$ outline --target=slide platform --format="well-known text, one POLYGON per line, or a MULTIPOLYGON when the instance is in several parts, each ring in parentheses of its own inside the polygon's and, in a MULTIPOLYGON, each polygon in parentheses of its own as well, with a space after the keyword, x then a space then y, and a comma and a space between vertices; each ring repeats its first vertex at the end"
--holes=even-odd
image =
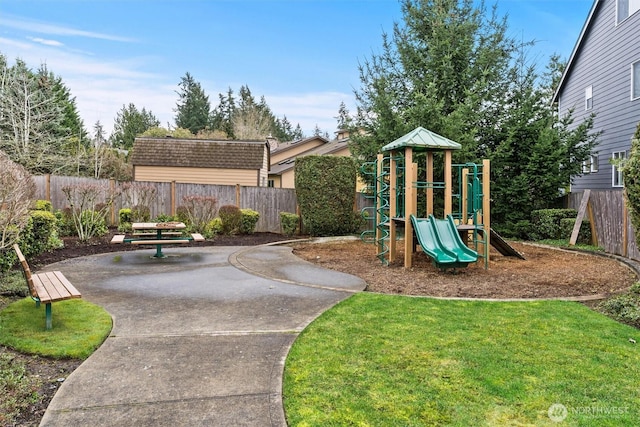
POLYGON ((458 268, 465 267, 472 262, 476 262, 478 258, 478 254, 463 243, 459 235, 455 224, 452 217, 448 216, 446 220, 439 220, 431 215, 425 219, 419 219, 411 214, 411 219, 415 232, 416 237, 423 251, 431 258, 433 263, 436 267, 444 269, 449 268, 458 268))

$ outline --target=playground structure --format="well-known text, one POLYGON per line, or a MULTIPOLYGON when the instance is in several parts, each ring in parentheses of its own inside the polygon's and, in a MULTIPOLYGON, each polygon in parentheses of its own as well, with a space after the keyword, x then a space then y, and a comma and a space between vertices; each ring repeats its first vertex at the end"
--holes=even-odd
POLYGON ((362 190, 373 200, 373 207, 365 208, 363 214, 374 226, 362 234, 363 240, 376 243, 377 256, 386 265, 395 260, 397 253, 397 242, 398 228, 404 228, 404 267, 411 267, 417 242, 435 266, 442 269, 464 267, 480 258, 484 259, 484 266, 488 269, 489 247, 492 243, 503 255, 523 257, 496 234, 490 227, 490 161, 484 159, 481 165, 473 163, 452 164, 452 151, 462 148, 460 144, 418 126, 413 131, 383 147, 375 162, 363 164, 362 170, 365 175, 370 175, 374 184, 362 190), (442 181, 434 181, 434 155, 441 151, 444 163, 442 181), (441 208, 445 219, 435 219, 434 191, 442 191, 444 200, 441 208), (421 174, 422 180, 418 180, 420 166, 417 161, 425 162, 421 174), (418 208, 425 217, 418 218, 418 208), (425 204, 419 207, 418 200, 425 204))

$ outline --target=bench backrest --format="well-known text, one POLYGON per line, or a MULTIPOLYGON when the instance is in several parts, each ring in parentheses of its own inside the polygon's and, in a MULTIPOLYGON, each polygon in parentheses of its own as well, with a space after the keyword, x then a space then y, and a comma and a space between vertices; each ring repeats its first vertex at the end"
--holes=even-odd
POLYGON ((26 259, 17 244, 14 244, 13 247, 15 251, 22 266, 23 272, 26 280, 28 284, 29 290, 32 297, 37 297, 37 293, 35 292, 35 288, 29 265, 28 264, 26 259))

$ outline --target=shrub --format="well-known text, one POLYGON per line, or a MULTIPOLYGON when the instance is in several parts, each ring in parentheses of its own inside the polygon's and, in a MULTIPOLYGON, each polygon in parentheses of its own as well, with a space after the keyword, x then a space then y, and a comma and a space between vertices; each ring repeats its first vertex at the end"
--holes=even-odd
POLYGON ((76 230, 71 211, 72 210, 68 207, 64 209, 55 211, 55 215, 57 219, 57 224, 58 232, 60 236, 69 236, 76 235, 76 230))
POLYGON ((184 206, 178 206, 176 209, 176 217, 179 222, 184 222, 188 229, 190 229, 192 225, 190 220, 189 218, 188 209, 184 206))
POLYGON ((47 211, 35 210, 31 212, 30 218, 19 240, 19 244, 26 258, 37 256, 44 252, 61 246, 62 243, 58 237, 57 228, 57 220, 54 214, 47 211))
POLYGON ((619 165, 624 175, 624 185, 625 189, 624 193, 630 213, 631 221, 634 227, 637 240, 640 235, 640 122, 637 127, 631 143, 631 148, 629 158, 620 165, 619 165))
POLYGON ((175 216, 170 215, 166 214, 159 214, 154 220, 154 222, 160 222, 158 223, 167 222, 182 222, 175 216))
MULTIPOLYGON (((592 236, 590 222, 588 219, 583 219, 579 232, 578 236, 577 243, 580 243, 590 245, 592 242, 592 236)), ((575 218, 562 218, 560 222, 561 233, 563 238, 570 239, 576 220, 575 218)))
POLYGON ((70 207, 71 216, 78 236, 80 240, 85 241, 96 235, 101 235, 103 228, 106 234, 106 219, 107 212, 117 194, 111 191, 107 186, 99 185, 83 184, 85 185, 74 185, 62 187, 62 191, 66 197, 70 207))
POLYGON ((118 215, 119 220, 118 223, 118 230, 124 232, 129 232, 133 229, 131 228, 132 220, 132 213, 130 208, 123 208, 119 210, 118 215))
POLYGON ((215 218, 217 213, 217 198, 210 196, 183 196, 183 205, 184 211, 181 211, 181 215, 184 215, 184 220, 185 224, 189 224, 191 230, 202 233, 204 232, 209 222, 215 218))
POLYGON ((297 234, 299 226, 299 215, 293 213, 283 212, 279 212, 282 233, 286 236, 292 236, 297 234))
POLYGON ((121 186, 121 193, 124 206, 131 206, 132 208, 131 218, 129 222, 148 222, 150 218, 151 207, 157 198, 157 188, 151 185, 138 182, 129 182, 131 183, 126 183, 121 186))
POLYGON ((131 210, 131 222, 149 222, 151 218, 151 212, 149 207, 145 205, 135 205, 131 210))
MULTIPOLYGON (((26 225, 22 231, 17 242, 25 256, 29 258, 37 256, 42 253, 62 246, 62 241, 59 239, 57 229, 57 220, 54 214, 48 211, 32 210, 26 225)), ((3 272, 7 271, 17 263, 17 257, 11 247, 7 247, 0 255, 0 271, 3 272)))
POLYGON ((52 204, 50 201, 46 200, 36 200, 34 203, 33 210, 38 210, 42 211, 53 212, 52 204))
POLYGON ((260 217, 259 212, 251 209, 240 209, 241 217, 240 234, 253 234, 255 231, 256 225, 260 217))
POLYGON ((80 220, 81 226, 91 237, 96 236, 103 236, 108 233, 108 229, 106 221, 104 216, 100 211, 84 210, 80 216, 80 220))
POLYGON ((512 222, 507 222, 503 224, 496 224, 494 228, 493 224, 492 226, 502 237, 526 240, 533 239, 532 235, 533 235, 531 222, 527 220, 522 220, 514 223, 512 222))
POLYGON ((531 238, 535 240, 552 239, 559 239, 563 238, 562 230, 560 225, 560 221, 565 218, 575 218, 578 212, 574 209, 543 209, 541 210, 532 211, 532 225, 531 238))
POLYGON ((598 310, 617 321, 639 328, 640 326, 640 283, 635 283, 630 289, 628 293, 611 298, 600 303, 597 307, 598 310))
POLYGON ((357 166, 353 158, 329 156, 312 156, 296 158, 295 177, 295 187, 304 229, 312 235, 336 235, 349 234, 357 231, 361 224, 361 217, 354 213, 357 166))
POLYGON ((132 210, 129 208, 123 208, 119 210, 118 214, 120 223, 132 223, 132 210))
POLYGON ((219 216, 222 222, 222 232, 225 234, 234 234, 239 232, 242 224, 242 214, 240 210, 241 209, 234 205, 225 205, 220 208, 219 212, 219 216))
POLYGON ((218 234, 221 234, 223 230, 222 221, 220 218, 215 218, 209 222, 206 227, 204 233, 204 237, 207 238, 211 238, 218 234))

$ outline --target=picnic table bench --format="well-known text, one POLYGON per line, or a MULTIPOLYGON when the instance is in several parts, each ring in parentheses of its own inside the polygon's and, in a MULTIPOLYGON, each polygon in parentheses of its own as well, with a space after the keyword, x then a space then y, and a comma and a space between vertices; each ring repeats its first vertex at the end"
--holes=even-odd
POLYGON ((179 230, 186 228, 185 224, 181 222, 167 222, 165 223, 133 223, 132 228, 134 231, 130 238, 123 234, 114 236, 111 241, 112 244, 122 244, 127 243, 135 245, 152 245, 156 246, 156 253, 153 257, 162 258, 165 256, 162 252, 162 245, 183 244, 192 242, 205 241, 204 237, 198 233, 192 233, 186 234, 179 230))
POLYGON ((52 312, 51 303, 74 298, 80 298, 81 294, 60 271, 56 271, 39 273, 32 273, 26 259, 16 243, 13 247, 17 255, 22 267, 24 275, 28 285, 31 297, 36 303, 36 307, 40 307, 41 302, 45 304, 46 329, 52 329, 52 312))

